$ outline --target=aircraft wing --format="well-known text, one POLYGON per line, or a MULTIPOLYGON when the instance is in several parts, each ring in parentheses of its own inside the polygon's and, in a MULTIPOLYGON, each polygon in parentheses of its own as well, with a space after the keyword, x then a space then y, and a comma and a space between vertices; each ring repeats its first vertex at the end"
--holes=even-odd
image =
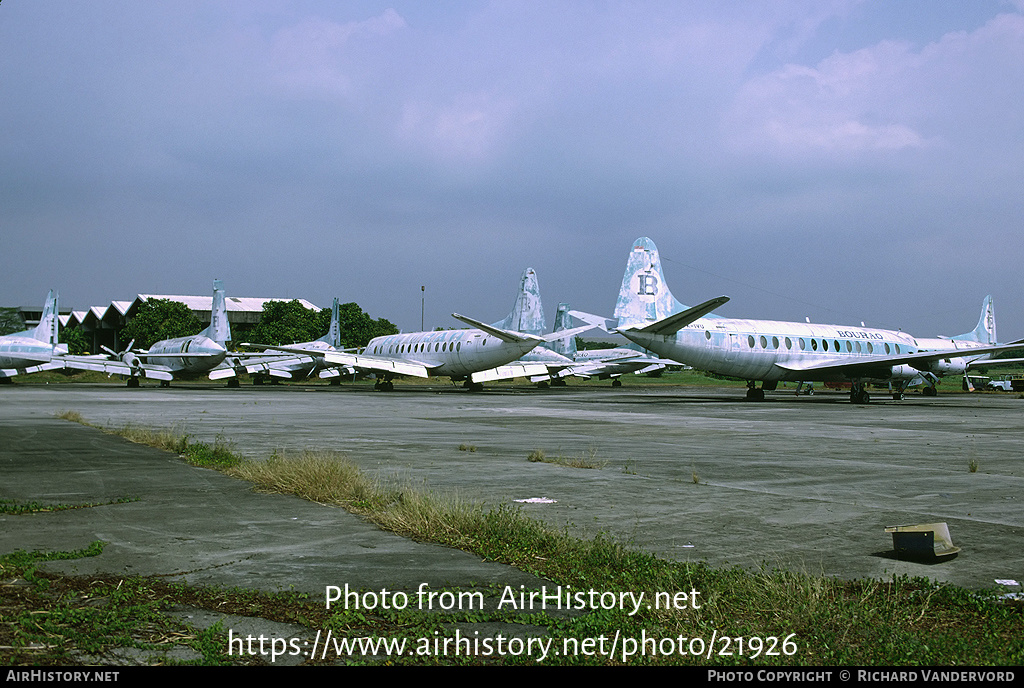
POLYGON ((880 368, 888 368, 898 365, 909 365, 920 370, 925 370, 928 363, 944 359, 965 358, 1020 348, 1024 340, 1019 340, 1010 344, 966 349, 951 349, 899 355, 846 357, 837 356, 825 361, 818 360, 807 364, 797 362, 775 363, 776 366, 788 371, 803 372, 835 372, 851 377, 875 377, 880 368))
MULTIPOLYGON (((124 361, 113 360, 100 356, 87 356, 65 355, 58 358, 67 368, 93 371, 106 373, 108 376, 117 374, 131 377, 138 374, 139 370, 128 365, 124 361)), ((146 378, 164 380, 172 380, 173 376, 169 368, 153 364, 145 364, 141 369, 146 378)))
POLYGON ((611 375, 619 375, 632 372, 650 372, 664 368, 671 361, 641 356, 635 357, 621 357, 614 359, 598 360, 587 362, 580 362, 565 368, 558 373, 559 378, 573 376, 590 378, 594 376, 611 375))
POLYGON ((55 361, 51 361, 37 365, 21 368, 14 368, 0 369, 0 378, 8 378, 23 374, 28 374, 50 370, 62 369, 65 367, 62 363, 55 361))
POLYGON ((419 377, 429 377, 429 370, 435 366, 429 365, 411 360, 368 355, 336 350, 313 350, 296 347, 257 345, 245 343, 241 346, 250 346, 270 350, 292 353, 300 356, 317 357, 321 358, 327 362, 338 366, 419 377))
POLYGON ((425 378, 429 376, 429 370, 435 366, 409 360, 359 354, 337 351, 324 353, 324 358, 327 362, 341 366, 347 366, 351 368, 384 372, 425 378))
POLYGON ((533 363, 523 362, 521 363, 513 363, 487 370, 474 373, 470 376, 473 383, 479 383, 507 379, 511 379, 515 377, 527 377, 542 376, 547 377, 549 373, 548 365, 543 363, 533 363))
POLYGON ((1024 363, 1024 358, 1007 358, 1005 359, 986 359, 976 360, 969 362, 968 367, 969 368, 1008 365, 1019 365, 1024 363))

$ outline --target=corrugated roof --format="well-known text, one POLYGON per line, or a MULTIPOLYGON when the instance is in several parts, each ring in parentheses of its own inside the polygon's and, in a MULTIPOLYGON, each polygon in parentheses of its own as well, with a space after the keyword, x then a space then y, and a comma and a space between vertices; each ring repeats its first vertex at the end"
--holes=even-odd
MULTIPOLYGON (((272 301, 287 301, 298 300, 305 308, 318 311, 322 309, 314 304, 303 299, 249 297, 237 297, 227 296, 225 300, 227 311, 246 312, 262 312, 265 303, 272 301)), ((185 303, 192 311, 210 311, 212 307, 212 295, 205 296, 171 295, 139 294, 136 300, 165 299, 185 303)))

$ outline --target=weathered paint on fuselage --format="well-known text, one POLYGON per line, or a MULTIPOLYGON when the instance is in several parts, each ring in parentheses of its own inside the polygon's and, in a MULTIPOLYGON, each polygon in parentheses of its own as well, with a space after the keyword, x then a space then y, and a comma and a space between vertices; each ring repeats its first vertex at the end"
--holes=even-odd
MULTIPOLYGON (((903 332, 870 328, 777 321, 734 319, 716 317, 699 319, 672 335, 654 335, 633 331, 622 331, 623 335, 663 357, 717 374, 751 380, 782 381, 826 381, 847 379, 837 372, 791 371, 777 367, 776 363, 798 364, 813 361, 854 362, 874 356, 908 354, 921 350, 914 338, 903 332)), ((878 379, 910 379, 920 373, 910 366, 880 366, 877 375, 878 379)))
POLYGON ((50 361, 53 351, 52 345, 34 338, 25 333, 18 333, 5 336, 0 340, 0 368, 24 368, 39 365, 50 361))
POLYGON ((462 329, 390 335, 372 339, 364 350, 364 355, 394 357, 426 365, 431 376, 467 377, 473 373, 507 364, 518 359, 533 349, 538 341, 505 342, 478 329, 462 329))
POLYGON ((160 341, 149 348, 146 362, 167 367, 174 373, 195 374, 206 373, 223 361, 227 354, 226 348, 203 334, 160 341), (160 357, 160 354, 189 354, 201 354, 195 357, 183 356, 160 357))

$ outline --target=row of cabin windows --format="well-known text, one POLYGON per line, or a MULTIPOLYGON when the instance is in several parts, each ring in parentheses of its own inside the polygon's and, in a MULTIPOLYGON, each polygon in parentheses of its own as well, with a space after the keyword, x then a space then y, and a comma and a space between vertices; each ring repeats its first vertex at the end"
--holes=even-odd
MULTIPOLYGON (((412 344, 388 345, 386 353, 389 354, 419 353, 430 350, 430 342, 422 343, 412 344)), ((445 342, 434 342, 433 352, 445 352, 450 351, 461 352, 461 340, 453 343, 445 342)), ((385 354, 384 345, 378 345, 374 347, 373 354, 385 354)), ((480 345, 486 345, 486 339, 485 337, 480 345)))
MULTIPOLYGON (((812 351, 837 352, 858 353, 864 353, 873 354, 875 346, 870 342, 866 342, 845 340, 841 341, 837 339, 831 340, 823 339, 819 340, 815 338, 797 338, 797 345, 801 351, 807 350, 809 340, 809 346, 812 351)), ((772 336, 770 340, 763 334, 756 338, 752 335, 748 335, 747 340, 749 349, 755 349, 759 343, 761 349, 780 349, 780 339, 776 336, 772 336)), ((895 354, 902 354, 900 344, 891 345, 887 342, 883 342, 884 354, 892 354, 894 349, 895 354)), ((787 350, 792 350, 794 346, 793 340, 789 337, 785 337, 782 343, 787 350)), ((711 340, 711 331, 705 331, 706 339, 711 340)))

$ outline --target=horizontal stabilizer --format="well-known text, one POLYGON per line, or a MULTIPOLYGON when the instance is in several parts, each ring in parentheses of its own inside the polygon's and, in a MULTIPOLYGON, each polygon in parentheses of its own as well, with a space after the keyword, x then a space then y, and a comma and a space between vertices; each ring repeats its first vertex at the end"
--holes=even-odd
POLYGON ((568 329, 550 333, 542 336, 543 340, 546 342, 552 342, 576 336, 595 329, 595 326, 591 324, 587 324, 587 325, 575 328, 568 329))
POLYGON ((453 317, 469 325, 501 340, 510 343, 534 342, 538 343, 545 340, 541 338, 533 335, 501 329, 474 319, 455 313, 451 313, 453 317))
POLYGON ((590 324, 592 328, 596 327, 606 332, 615 328, 617 324, 617 320, 613 318, 608 318, 580 311, 573 310, 568 312, 572 317, 590 324))
POLYGON ((655 335, 667 335, 674 334, 691 323, 703 317, 730 300, 728 296, 720 296, 674 314, 641 328, 633 327, 623 329, 655 335))

